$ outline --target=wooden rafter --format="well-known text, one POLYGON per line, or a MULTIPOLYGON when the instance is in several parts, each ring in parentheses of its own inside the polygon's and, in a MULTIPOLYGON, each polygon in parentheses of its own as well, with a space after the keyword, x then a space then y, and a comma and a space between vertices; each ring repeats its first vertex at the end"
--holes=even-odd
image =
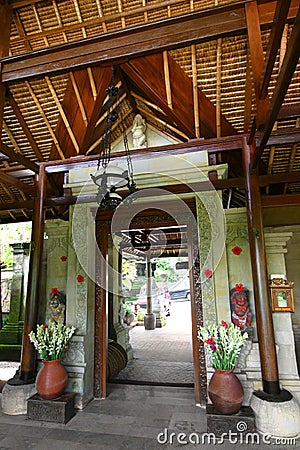
MULTIPOLYGON (((191 138, 196 138, 194 126, 193 111, 194 111, 193 102, 194 97, 193 92, 193 82, 178 65, 170 55, 168 59, 170 76, 172 89, 172 110, 168 107, 164 81, 157 75, 163 72, 163 63, 161 55, 150 55, 146 57, 134 59, 127 63, 121 65, 121 68, 143 93, 144 96, 157 105, 165 112, 167 119, 166 121, 177 128, 191 138), (146 80, 143 73, 147 73, 147 78, 146 80)), ((200 112, 202 136, 207 138, 216 136, 216 114, 214 106, 198 87, 198 94, 200 106, 200 112)), ((232 135, 237 132, 226 119, 222 116, 221 123, 223 135, 232 135)))
POLYGON ((299 44, 300 40, 300 7, 299 7, 297 16, 295 20, 285 56, 282 65, 274 90, 271 103, 267 115, 264 127, 259 136, 257 142, 257 147, 256 147, 253 159, 252 167, 256 169, 264 149, 267 144, 269 138, 274 124, 289 86, 300 56, 300 48, 299 44))
POLYGON ((11 106, 18 120, 20 125, 30 144, 38 160, 39 161, 43 161, 44 159, 37 145, 21 112, 13 96, 9 90, 7 90, 7 96, 9 103, 11 106))
MULTIPOLYGON (((108 33, 95 37, 60 45, 28 54, 7 58, 2 61, 2 76, 3 82, 25 79, 36 76, 44 76, 52 73, 72 70, 100 63, 116 62, 135 56, 141 56, 147 54, 208 41, 231 34, 246 33, 244 4, 248 4, 247 0, 236 3, 171 18, 137 27, 131 27, 114 32, 108 33)), ((267 2, 259 6, 260 18, 260 25, 271 24, 275 8, 275 2, 267 2)), ((292 4, 289 13, 289 19, 295 16, 296 6, 292 4)), ((67 32, 67 26, 62 30, 67 32)), ((87 21, 83 24, 87 27, 87 21)), ((43 34, 39 33, 39 38, 43 34)))
POLYGON ((262 75, 264 63, 264 59, 260 27, 259 13, 256 1, 254 1, 245 5, 246 16, 248 35, 249 51, 250 49, 252 72, 256 103, 256 124, 258 128, 261 128, 265 120, 269 103, 269 99, 267 95, 262 100, 260 97, 260 82, 262 75))
POLYGON ((69 135, 75 148, 76 153, 79 154, 79 146, 73 131, 63 108, 61 104, 57 94, 51 81, 49 77, 45 77, 46 82, 53 98, 61 116, 69 135))
MULTIPOLYGON (((111 79, 111 69, 107 67, 102 69, 96 68, 92 68, 92 75, 96 82, 95 86, 97 94, 96 99, 94 99, 94 94, 91 87, 89 74, 86 70, 82 70, 72 73, 68 82, 64 98, 61 105, 64 110, 69 126, 72 127, 74 135, 78 143, 79 153, 85 153, 92 141, 93 132, 99 117, 100 110, 106 95, 105 91, 111 79), (76 83, 77 95, 75 92, 74 83, 76 83), (84 109, 84 115, 82 112, 84 109)), ((55 130, 55 134, 62 148, 64 148, 66 156, 71 156, 77 153, 68 131, 62 117, 60 117, 55 130)), ((57 158, 57 148, 52 144, 50 155, 50 160, 57 158)))
POLYGON ((8 156, 11 161, 17 162, 19 163, 27 169, 31 170, 36 173, 40 172, 39 171, 39 166, 28 158, 22 155, 22 153, 18 152, 17 152, 12 148, 1 142, 0 145, 1 152, 7 156, 8 156))
POLYGON ((28 81, 25 81, 25 84, 29 92, 35 103, 37 108, 41 115, 43 120, 46 125, 49 132, 52 138, 56 148, 61 158, 64 159, 65 157, 63 152, 60 146, 56 136, 46 115, 33 89, 28 81))
POLYGON ((35 196, 36 194, 36 189, 32 186, 31 186, 12 176, 1 171, 0 174, 0 182, 7 183, 26 193, 30 194, 31 196, 35 196))
POLYGON ((262 99, 267 96, 267 92, 275 62, 278 49, 279 49, 281 40, 285 25, 286 20, 291 2, 291 0, 278 0, 277 3, 272 27, 268 45, 265 58, 265 62, 263 70, 261 77, 259 97, 262 99))
POLYGON ((196 46, 192 44, 191 48, 192 60, 192 74, 193 92, 193 96, 194 116, 194 120, 195 134, 197 138, 201 138, 200 117, 199 99, 198 86, 197 74, 196 57, 196 46))

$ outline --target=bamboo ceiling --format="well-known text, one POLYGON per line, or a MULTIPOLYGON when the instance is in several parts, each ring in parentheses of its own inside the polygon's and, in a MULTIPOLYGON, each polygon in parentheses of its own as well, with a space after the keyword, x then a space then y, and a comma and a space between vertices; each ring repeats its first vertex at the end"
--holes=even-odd
MULTIPOLYGON (((135 114, 140 112, 148 124, 182 142, 197 138, 207 139, 249 132, 257 115, 255 88, 255 69, 251 60, 251 51, 244 16, 245 29, 240 28, 224 34, 217 31, 204 37, 199 36, 199 41, 174 45, 164 50, 119 59, 115 66, 126 127, 130 130, 135 114)), ((32 210, 25 202, 32 200, 34 193, 34 171, 40 162, 97 153, 97 145, 104 130, 105 90, 110 81, 111 65, 109 61, 57 71, 5 81, 5 94, 0 161, 0 192, 1 200, 0 221, 29 220, 32 210), (17 185, 4 176, 17 178, 17 185), (10 208, 19 203, 22 207, 10 208)), ((11 31, 8 51, 1 55, 10 63, 12 57, 26 59, 29 54, 51 48, 55 51, 58 46, 108 35, 117 36, 119 32, 134 27, 135 32, 152 23, 159 23, 157 40, 163 40, 158 32, 164 30, 164 19, 179 18, 185 15, 192 16, 200 12, 207 14, 202 20, 212 20, 216 11, 223 11, 233 20, 236 11, 245 10, 247 2, 235 2, 231 0, 136 0, 132 1, 116 0, 20 0, 8 2, 7 8, 12 11, 11 31)), ((267 145, 263 151, 260 166, 260 174, 287 173, 300 171, 299 127, 300 91, 300 66, 298 61, 272 131, 284 136, 272 145, 267 145)), ((289 9, 268 87, 268 95, 271 102, 290 39, 300 1, 292 0, 289 9)), ((272 31, 274 12, 280 1, 257 1, 263 54, 266 59, 272 31)), ((213 162, 228 162, 229 177, 242 177, 241 157, 234 152, 219 153, 213 162)), ((300 194, 300 178, 289 182, 265 186, 262 190, 262 194, 300 194)), ((235 188, 233 192, 224 191, 224 206, 241 206, 245 204, 244 189, 235 188)), ((48 185, 48 196, 62 195, 63 177, 57 176, 48 185)), ((48 212, 49 217, 59 217, 62 209, 51 208, 48 212)), ((120 127, 115 126, 113 139, 120 137, 120 127)))

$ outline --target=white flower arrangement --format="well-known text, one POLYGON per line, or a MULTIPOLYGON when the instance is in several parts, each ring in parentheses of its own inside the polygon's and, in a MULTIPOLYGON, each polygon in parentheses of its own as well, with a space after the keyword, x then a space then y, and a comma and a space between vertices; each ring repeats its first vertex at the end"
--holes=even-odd
POLYGON ((49 324, 37 325, 36 334, 33 330, 28 334, 30 341, 41 356, 43 360, 47 361, 61 359, 63 355, 67 349, 67 345, 75 331, 75 328, 64 325, 62 323, 50 322, 49 324))
POLYGON ((198 335, 199 339, 204 342, 204 346, 208 351, 212 361, 213 367, 222 370, 230 370, 235 368, 236 359, 245 343, 246 339, 248 338, 248 334, 232 323, 227 324, 223 319, 220 325, 214 324, 210 325, 206 328, 201 326, 198 335))

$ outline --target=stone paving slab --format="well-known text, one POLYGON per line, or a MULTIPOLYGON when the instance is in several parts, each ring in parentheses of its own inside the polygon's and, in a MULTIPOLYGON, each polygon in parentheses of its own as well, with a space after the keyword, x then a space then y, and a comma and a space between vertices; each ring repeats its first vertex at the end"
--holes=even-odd
MULTIPOLYGON (((150 450, 182 448, 187 449, 208 449, 240 450, 244 445, 240 442, 234 444, 227 442, 217 445, 201 443, 203 433, 206 429, 206 416, 205 409, 195 406, 194 393, 193 388, 184 388, 109 384, 108 389, 108 397, 103 400, 92 400, 83 411, 77 411, 75 416, 65 425, 48 422, 41 422, 29 420, 25 415, 15 416, 6 415, 0 412, 0 449, 21 450, 33 449, 42 450, 53 450, 57 448, 65 450, 121 450, 125 449, 136 450, 150 450), (200 441, 199 445, 189 443, 185 444, 178 442, 179 433, 185 433, 188 439, 193 435, 199 437, 200 441), (166 443, 161 438, 162 444, 158 440, 158 436, 165 437, 165 429, 167 434, 166 443), (171 445, 170 440, 170 433, 174 433, 171 445)), ((245 445, 245 449, 264 450, 275 448, 279 450, 300 448, 300 445, 264 445, 245 445)))

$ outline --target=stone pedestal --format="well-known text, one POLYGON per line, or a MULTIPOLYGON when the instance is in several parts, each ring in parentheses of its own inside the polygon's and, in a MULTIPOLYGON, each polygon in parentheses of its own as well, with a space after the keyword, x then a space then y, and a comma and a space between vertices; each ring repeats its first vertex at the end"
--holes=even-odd
POLYGON ((156 327, 156 317, 154 313, 146 313, 144 317, 144 322, 145 330, 154 330, 156 327))
POLYGON ((66 424, 75 414, 74 402, 76 393, 66 393, 55 399, 51 400, 44 400, 37 394, 29 398, 27 404, 27 417, 32 420, 46 421, 49 422, 61 423, 66 424))
POLYGON ((251 433, 255 432, 255 419, 254 414, 251 407, 247 406, 243 406, 238 413, 230 415, 228 414, 222 414, 216 411, 213 405, 207 405, 206 409, 207 417, 207 432, 212 433, 216 436, 219 437, 223 436, 231 431, 231 433, 251 433))
POLYGON ((253 394, 250 403, 255 415, 256 425, 258 431, 275 437, 290 438, 299 436, 300 432, 300 406, 294 397, 286 401, 268 401, 253 394))
POLYGON ((7 383, 3 386, 2 395, 2 412, 9 415, 19 415, 27 413, 27 399, 37 392, 34 383, 29 384, 15 385, 11 385, 7 383))

